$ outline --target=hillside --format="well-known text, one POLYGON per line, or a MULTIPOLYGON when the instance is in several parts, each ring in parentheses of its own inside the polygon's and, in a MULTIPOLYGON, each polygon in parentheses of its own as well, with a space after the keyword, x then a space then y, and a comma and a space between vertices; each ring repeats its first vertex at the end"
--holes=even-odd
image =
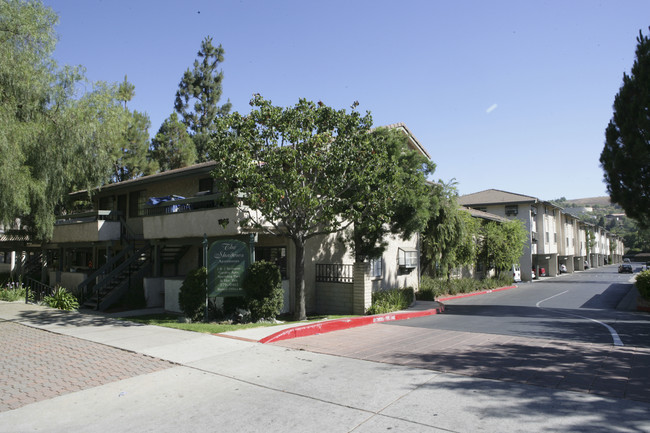
POLYGON ((609 206, 611 205, 610 196, 599 196, 601 197, 581 198, 568 200, 564 203, 571 204, 582 207, 589 206, 593 206, 595 205, 603 207, 609 206))

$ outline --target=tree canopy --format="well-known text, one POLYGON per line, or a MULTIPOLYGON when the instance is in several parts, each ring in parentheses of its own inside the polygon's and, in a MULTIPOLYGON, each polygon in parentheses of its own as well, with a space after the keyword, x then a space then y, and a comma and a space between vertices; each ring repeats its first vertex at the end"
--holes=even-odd
MULTIPOLYGON (((391 221, 395 216, 395 207, 390 205, 396 195, 390 187, 377 187, 386 184, 385 175, 395 180, 407 175, 399 172, 409 165, 399 167, 398 158, 390 158, 389 144, 394 141, 379 139, 370 132, 372 119, 369 113, 362 115, 355 111, 336 110, 323 104, 301 99, 295 106, 284 108, 275 106, 258 94, 251 101, 252 111, 246 115, 234 113, 221 119, 210 154, 213 159, 220 162, 213 173, 221 189, 239 193, 246 198, 244 209, 250 216, 243 224, 278 235, 286 236, 293 242, 296 252, 296 318, 305 319, 305 283, 304 279, 305 241, 316 236, 336 233, 351 228, 356 221, 372 228, 391 221)), ((364 248, 370 248, 370 244, 366 243, 364 248)))
POLYGON ((621 205, 628 216, 637 220, 640 226, 646 228, 650 228, 650 39, 640 32, 637 39, 636 58, 629 75, 624 72, 623 83, 613 103, 614 112, 605 132, 605 144, 600 157, 600 162, 604 172, 605 182, 612 201, 621 205))
POLYGON ((51 235, 56 208, 64 204, 68 193, 75 189, 89 189, 105 183, 110 175, 112 166, 112 148, 121 134, 123 110, 116 98, 117 86, 100 83, 93 84, 90 91, 79 93, 85 80, 83 67, 58 67, 52 57, 56 41, 54 27, 59 19, 54 12, 37 1, 8 0, 0 3, 0 151, 4 157, 0 160, 0 220, 6 225, 15 225, 18 218, 36 239, 48 239, 51 235))
POLYGON ((508 269, 511 265, 519 262, 527 237, 527 233, 521 221, 516 219, 505 222, 500 222, 490 221, 483 224, 480 230, 480 256, 488 266, 494 266, 497 270, 502 271, 508 269))
POLYGON ((177 114, 174 112, 164 121, 155 137, 152 139, 150 155, 151 159, 156 162, 160 171, 166 171, 191 165, 197 160, 196 149, 187 131, 187 127, 178 118, 177 114))
POLYGON ((175 99, 175 110, 181 116, 181 120, 190 130, 199 162, 207 161, 207 153, 214 124, 217 118, 229 113, 231 106, 230 101, 220 106, 218 106, 222 93, 223 72, 218 69, 220 63, 224 61, 224 55, 225 51, 221 45, 214 47, 212 43, 212 38, 208 36, 203 40, 192 70, 188 68, 181 79, 175 99))

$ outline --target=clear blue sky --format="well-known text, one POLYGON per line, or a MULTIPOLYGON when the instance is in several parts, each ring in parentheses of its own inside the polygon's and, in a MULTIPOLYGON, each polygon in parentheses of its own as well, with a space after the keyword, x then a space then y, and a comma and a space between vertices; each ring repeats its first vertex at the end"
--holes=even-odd
POLYGON ((641 29, 647 35, 650 24, 650 0, 474 1, 356 1, 146 0, 45 0, 59 16, 59 43, 54 56, 60 64, 85 65, 89 80, 119 82, 127 75, 137 94, 128 107, 150 114, 152 137, 173 110, 174 95, 184 71, 193 64, 202 39, 208 35, 225 48, 223 102, 229 99, 235 111, 248 112, 251 95, 258 92, 278 106, 292 105, 302 97, 344 109, 359 100, 359 110, 372 112, 375 126, 404 122, 430 153, 437 166, 433 179, 456 180, 461 195, 494 187, 547 200, 564 196, 569 199, 607 195, 598 160, 604 142, 604 130, 612 114, 612 104, 625 72, 629 72, 635 57, 636 37, 641 29))

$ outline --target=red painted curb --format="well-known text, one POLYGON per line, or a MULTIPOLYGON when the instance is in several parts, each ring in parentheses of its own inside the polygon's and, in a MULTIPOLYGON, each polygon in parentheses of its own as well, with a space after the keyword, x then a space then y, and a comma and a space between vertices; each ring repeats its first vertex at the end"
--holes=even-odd
POLYGON ((293 327, 276 333, 262 339, 258 342, 264 344, 289 339, 319 334, 372 324, 390 321, 405 320, 413 318, 437 314, 444 311, 444 307, 442 304, 439 308, 421 311, 401 312, 397 312, 378 315, 331 320, 293 327))
POLYGON ((459 295, 436 299, 436 301, 441 302, 456 299, 464 298, 496 292, 517 288, 519 286, 513 285, 510 286, 482 291, 459 295))

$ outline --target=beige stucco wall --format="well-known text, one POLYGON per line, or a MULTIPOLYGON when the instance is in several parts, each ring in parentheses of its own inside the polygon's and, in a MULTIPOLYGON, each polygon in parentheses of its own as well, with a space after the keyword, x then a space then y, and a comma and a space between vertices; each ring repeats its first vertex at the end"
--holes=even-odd
POLYGON ((98 220, 99 221, 73 223, 54 226, 53 232, 52 243, 96 242, 99 241, 118 240, 120 237, 120 223, 112 221, 98 220))

